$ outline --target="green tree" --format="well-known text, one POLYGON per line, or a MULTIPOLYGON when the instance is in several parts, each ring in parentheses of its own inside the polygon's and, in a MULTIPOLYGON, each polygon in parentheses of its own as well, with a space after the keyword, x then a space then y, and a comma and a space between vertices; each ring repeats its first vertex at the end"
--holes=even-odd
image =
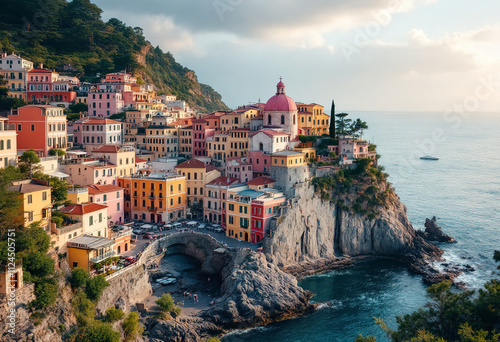
POLYGON ((111 323, 121 320, 124 316, 125 315, 123 311, 121 309, 113 308, 108 308, 105 313, 105 317, 104 317, 103 321, 111 323))
POLYGON ((51 188, 51 201, 55 206, 59 206, 67 201, 68 187, 67 182, 56 177, 52 177, 43 173, 38 171, 33 176, 33 177, 41 180, 48 181, 51 188))
POLYGON ((127 341, 134 340, 137 336, 138 335, 142 334, 143 330, 140 326, 139 323, 139 317, 137 313, 138 312, 131 312, 125 319, 122 324, 122 327, 125 333, 125 341, 127 341))
POLYGON ((87 112, 88 110, 88 105, 84 103, 73 103, 75 104, 70 104, 68 108, 72 113, 78 113, 87 112))
POLYGON ((360 137, 362 140, 363 132, 364 130, 369 128, 366 122, 361 120, 362 119, 358 118, 353 122, 352 126, 356 133, 359 132, 360 132, 360 137))
POLYGON ((29 150, 24 152, 19 158, 19 168, 27 177, 32 178, 32 176, 40 167, 41 166, 37 165, 40 161, 40 159, 34 151, 35 150, 31 149, 29 150))
POLYGON ((12 166, 7 166, 9 167, 0 170, 0 263, 7 261, 4 257, 7 253, 7 234, 8 230, 18 228, 22 223, 22 216, 19 210, 21 206, 21 200, 16 192, 9 191, 9 187, 13 180, 19 180, 23 178, 22 174, 20 173, 18 169, 12 166))
POLYGON ((109 282, 107 282, 104 276, 100 275, 92 277, 88 280, 87 281, 86 285, 85 292, 88 298, 93 301, 98 301, 104 289, 109 286, 109 282))
POLYGON ((38 309, 43 309, 51 305, 55 304, 57 297, 58 291, 58 287, 55 279, 48 279, 43 281, 35 286, 35 294, 36 298, 30 305, 38 309))
POLYGON ((84 269, 80 267, 75 267, 71 272, 71 274, 68 280, 73 288, 78 288, 82 287, 86 284, 90 277, 89 273, 84 269))
POLYGON ((166 294, 163 294, 162 297, 158 298, 155 302, 158 306, 161 311, 166 312, 170 312, 175 306, 174 301, 170 293, 166 294))
POLYGON ((120 342, 120 333, 113 330, 111 326, 107 323, 102 322, 98 321, 93 321, 90 325, 83 330, 83 334, 75 339, 78 342, 120 342))
POLYGON ((329 136, 333 139, 337 138, 336 137, 336 129, 335 110, 335 104, 333 99, 332 101, 331 108, 330 121, 329 132, 329 136))
POLYGON ((79 327, 89 326, 92 322, 94 318, 95 314, 94 304, 91 300, 87 298, 86 294, 82 291, 78 291, 75 297, 72 302, 72 306, 73 312, 77 320, 79 327))
POLYGON ((24 273, 31 276, 31 280, 35 283, 45 278, 54 273, 55 269, 55 261, 47 254, 41 251, 37 251, 28 255, 27 257, 23 259, 23 263, 24 273))
POLYGON ((348 113, 340 113, 335 115, 338 119, 337 118, 336 122, 338 130, 337 134, 347 135, 346 134, 347 130, 351 121, 353 121, 351 119, 347 119, 348 113))

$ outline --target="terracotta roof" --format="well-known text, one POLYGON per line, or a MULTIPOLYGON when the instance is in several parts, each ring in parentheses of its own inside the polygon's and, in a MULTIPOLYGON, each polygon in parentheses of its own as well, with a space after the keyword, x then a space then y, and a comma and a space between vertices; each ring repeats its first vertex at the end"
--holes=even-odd
POLYGON ((136 157, 135 160, 136 163, 140 163, 147 162, 147 160, 136 157))
POLYGON ((104 209, 107 209, 107 206, 99 204, 93 203, 86 203, 82 204, 73 204, 65 207, 60 210, 60 212, 68 214, 77 215, 81 215, 93 212, 104 209))
POLYGON ((199 160, 195 159, 190 159, 176 166, 175 165, 175 169, 180 168, 206 168, 205 163, 199 160))
POLYGON ((264 177, 257 177, 247 182, 247 185, 264 185, 272 183, 275 183, 276 181, 270 178, 264 177))
POLYGON ((109 184, 103 185, 98 184, 94 184, 92 185, 88 185, 88 193, 90 194, 94 194, 105 193, 113 191, 118 191, 123 190, 123 188, 113 185, 107 185, 109 184))
POLYGON ((239 183, 239 179, 232 177, 221 176, 208 183, 207 185, 213 185, 228 186, 237 183, 239 183))
POLYGON ((104 145, 93 151, 92 152, 112 153, 116 153, 118 152, 120 148, 116 145, 104 145))
POLYGON ((86 117, 75 121, 75 123, 92 124, 121 124, 121 122, 109 119, 90 118, 86 117))
POLYGON ((214 170, 218 170, 215 166, 211 165, 207 165, 206 168, 206 172, 209 172, 214 170))

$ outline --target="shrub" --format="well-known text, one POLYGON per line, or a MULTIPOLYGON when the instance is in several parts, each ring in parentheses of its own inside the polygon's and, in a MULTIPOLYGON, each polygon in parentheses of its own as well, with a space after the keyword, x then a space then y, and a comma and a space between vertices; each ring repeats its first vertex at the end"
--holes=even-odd
POLYGON ((61 217, 58 216, 54 216, 51 218, 51 222, 56 223, 57 227, 62 227, 62 226, 64 223, 64 219, 61 217))
POLYGON ((219 339, 215 337, 212 337, 208 339, 207 338, 206 342, 221 342, 220 339, 219 339))
POLYGON ((122 327, 125 333, 125 341, 129 341, 135 339, 135 337, 143 332, 143 328, 141 328, 139 324, 139 320, 137 312, 131 312, 125 319, 123 323, 122 322, 122 327))
POLYGON ((172 316, 170 314, 163 312, 159 313, 156 317, 157 319, 162 320, 168 320, 172 319, 172 316))
POLYGON ((42 309, 47 307, 47 306, 55 304, 57 297, 58 288, 55 280, 50 279, 37 284, 36 283, 35 292, 36 299, 29 305, 37 309, 42 309))
POLYGON ((164 294, 158 299, 155 302, 158 306, 162 312, 170 312, 175 306, 174 301, 170 293, 166 294, 164 294))
POLYGON ((98 301, 104 289, 109 286, 109 282, 107 282, 104 276, 100 275, 91 278, 87 280, 86 285, 85 292, 88 298, 93 301, 98 301))
POLYGON ((94 305, 91 300, 88 299, 83 291, 79 291, 76 296, 72 303, 73 312, 77 320, 79 326, 86 326, 90 324, 93 319, 95 314, 94 309, 94 305))
POLYGON ((175 306, 170 312, 173 318, 179 317, 182 311, 182 310, 179 306, 175 306))
POLYGON ((86 270, 80 267, 76 267, 78 268, 73 269, 71 273, 71 275, 68 279, 72 287, 73 288, 77 288, 82 287, 86 284, 90 277, 90 276, 86 270))
POLYGON ((110 323, 121 320, 124 316, 125 315, 123 311, 120 309, 114 308, 110 308, 106 310, 104 319, 102 320, 110 323))
POLYGON ((77 337, 76 341, 87 342, 120 342, 120 333, 113 330, 111 326, 107 323, 97 321, 93 321, 91 325, 84 329, 82 336, 77 337))

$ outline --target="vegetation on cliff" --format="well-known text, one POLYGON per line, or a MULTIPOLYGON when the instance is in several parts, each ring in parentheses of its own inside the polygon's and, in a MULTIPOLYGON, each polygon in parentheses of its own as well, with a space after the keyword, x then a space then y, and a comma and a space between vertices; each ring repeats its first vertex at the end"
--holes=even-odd
MULTIPOLYGON (((390 329, 380 318, 374 321, 384 329, 391 340, 397 342, 407 341, 436 342, 458 341, 463 342, 495 342, 500 340, 500 280, 493 279, 485 284, 483 288, 479 290, 477 294, 473 291, 455 292, 451 287, 451 282, 447 281, 432 285, 428 288, 427 293, 430 300, 424 307, 413 313, 397 317, 398 328, 394 330, 390 329)), ((377 340, 372 336, 368 337, 358 336, 354 342, 373 342, 377 340)), ((500 252, 495 250, 495 260, 500 261, 500 252)))
POLYGON ((319 192, 323 200, 328 200, 337 202, 343 209, 365 214, 370 218, 375 218, 379 213, 377 208, 387 206, 389 200, 394 193, 392 186, 387 180, 388 174, 383 172, 384 168, 381 166, 375 166, 373 162, 370 158, 364 158, 357 161, 355 168, 344 168, 337 171, 334 176, 315 177, 312 181, 316 192, 319 192))
POLYGON ((66 66, 67 71, 84 81, 99 82, 100 76, 110 72, 125 70, 138 76, 138 81, 156 84, 160 93, 171 93, 186 101, 194 107, 210 111, 227 109, 219 94, 209 86, 198 83, 195 72, 179 64, 169 52, 165 53, 158 47, 154 48, 146 39, 140 27, 132 28, 116 18, 104 22, 101 18, 102 10, 88 0, 74 0, 70 2, 63 0, 4 0, 0 13, 0 51, 14 52, 32 61, 37 65, 41 63, 50 69, 62 70, 66 66))

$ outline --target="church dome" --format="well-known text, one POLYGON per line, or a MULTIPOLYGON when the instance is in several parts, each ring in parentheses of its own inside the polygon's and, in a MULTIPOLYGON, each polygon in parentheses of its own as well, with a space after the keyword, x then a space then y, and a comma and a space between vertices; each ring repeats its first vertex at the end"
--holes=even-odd
POLYGON ((264 108, 265 112, 273 111, 280 112, 285 112, 298 111, 295 103, 290 97, 286 95, 284 90, 285 86, 281 80, 277 85, 277 94, 272 97, 268 100, 264 108))

